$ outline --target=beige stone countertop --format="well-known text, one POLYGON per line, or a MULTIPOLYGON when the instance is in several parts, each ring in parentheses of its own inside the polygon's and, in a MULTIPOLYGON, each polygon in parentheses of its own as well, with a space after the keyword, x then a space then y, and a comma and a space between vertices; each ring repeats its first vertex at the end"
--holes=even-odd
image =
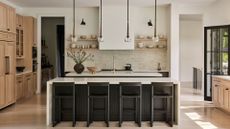
POLYGON ((28 73, 32 73, 32 71, 28 70, 23 72, 17 73, 16 72, 16 76, 18 76, 23 75, 28 73))
POLYGON ((220 79, 230 80, 230 76, 217 75, 213 75, 213 77, 222 78, 220 79))
POLYGON ((76 78, 66 77, 62 77, 60 78, 56 78, 47 82, 47 85, 49 85, 53 83, 54 82, 75 82, 75 84, 87 84, 89 82, 109 82, 111 84, 119 84, 121 82, 141 82, 143 84, 151 84, 153 82, 173 82, 175 84, 179 84, 179 81, 175 80, 171 78, 166 77, 164 78, 160 77, 152 78, 76 78))

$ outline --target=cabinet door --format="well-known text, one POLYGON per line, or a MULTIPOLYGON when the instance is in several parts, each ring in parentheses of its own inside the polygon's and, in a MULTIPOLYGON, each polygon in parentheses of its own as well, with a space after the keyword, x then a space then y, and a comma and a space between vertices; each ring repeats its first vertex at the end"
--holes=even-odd
POLYGON ((213 83, 213 101, 215 106, 218 107, 219 107, 219 97, 218 99, 219 93, 219 85, 215 83, 213 83))
POLYGON ((4 42, 2 41, 0 41, 0 108, 4 106, 5 104, 5 69, 4 71, 5 67, 5 55, 4 46, 4 42))
POLYGON ((34 33, 33 42, 33 46, 36 46, 37 44, 37 19, 34 19, 34 24, 33 22, 34 26, 33 33, 34 33))
POLYGON ((6 43, 5 46, 5 56, 6 64, 5 64, 6 66, 5 71, 6 69, 6 74, 5 78, 6 77, 5 81, 6 87, 6 102, 7 104, 11 104, 11 103, 15 102, 15 54, 16 56, 15 51, 15 45, 12 43, 6 43))
POLYGON ((228 87, 224 87, 224 109, 227 110, 229 109, 229 88, 228 87))
POLYGON ((16 27, 20 28, 23 27, 23 19, 21 15, 17 14, 16 17, 16 27))
POLYGON ((16 12, 14 8, 10 7, 8 7, 7 14, 7 28, 9 32, 11 32, 15 33, 16 31, 16 12))
POLYGON ((218 102, 220 107, 223 108, 224 106, 224 88, 221 84, 221 86, 219 86, 218 91, 218 102))
POLYGON ((34 87, 33 92, 34 93, 36 93, 37 89, 37 73, 34 73, 33 76, 33 89, 34 87))
POLYGON ((7 31, 7 6, 4 4, 0 2, 0 30, 7 31))
POLYGON ((25 75, 23 83, 25 84, 23 84, 24 88, 23 87, 24 91, 23 89, 24 92, 24 97, 28 98, 29 97, 32 95, 33 81, 33 79, 32 74, 28 74, 26 75, 25 75))
POLYGON ((14 81, 15 79, 15 75, 9 74, 11 75, 6 75, 5 77, 6 83, 5 81, 6 89, 6 103, 7 105, 11 104, 15 102, 15 81, 14 81))
POLYGON ((16 88, 17 100, 21 99, 23 95, 23 78, 21 77, 17 77, 16 82, 16 88))

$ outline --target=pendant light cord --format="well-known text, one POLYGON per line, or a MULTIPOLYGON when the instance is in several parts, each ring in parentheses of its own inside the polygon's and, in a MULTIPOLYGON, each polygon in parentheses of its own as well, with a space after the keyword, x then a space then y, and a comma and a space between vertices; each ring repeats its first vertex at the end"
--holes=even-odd
POLYGON ((130 32, 129 27, 129 0, 127 0, 127 38, 131 37, 130 36, 130 33, 129 30, 130 32))
POLYGON ((154 19, 155 17, 154 21, 155 19, 154 30, 154 37, 157 37, 157 33, 156 35, 157 31, 157 0, 155 0, 155 15, 154 19))
POLYGON ((76 0, 73 0, 73 36, 75 39, 75 16, 76 10, 75 5, 76 7, 75 3, 76 5, 76 0))
POLYGON ((102 5, 103 1, 101 0, 100 1, 100 33, 99 37, 102 38, 102 19, 103 21, 102 17, 103 13, 102 15, 102 9, 103 3, 102 5))

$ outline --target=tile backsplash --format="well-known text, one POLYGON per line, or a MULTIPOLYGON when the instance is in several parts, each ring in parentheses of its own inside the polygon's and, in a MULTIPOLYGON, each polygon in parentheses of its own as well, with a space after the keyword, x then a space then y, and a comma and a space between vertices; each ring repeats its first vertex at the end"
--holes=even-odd
MULTIPOLYGON (((132 69, 138 71, 144 71, 148 70, 150 71, 157 70, 158 63, 162 64, 161 65, 162 70, 168 70, 168 64, 167 49, 149 49, 144 50, 124 51, 109 51, 89 50, 85 50, 89 53, 94 54, 94 61, 88 61, 84 62, 85 67, 92 66, 96 66, 98 70, 103 69, 109 69, 113 68, 113 55, 115 58, 115 63, 116 69, 124 69, 124 65, 128 63, 132 65, 132 69)), ((73 68, 75 64, 73 60, 68 57, 66 57, 65 71, 74 71, 73 68)))

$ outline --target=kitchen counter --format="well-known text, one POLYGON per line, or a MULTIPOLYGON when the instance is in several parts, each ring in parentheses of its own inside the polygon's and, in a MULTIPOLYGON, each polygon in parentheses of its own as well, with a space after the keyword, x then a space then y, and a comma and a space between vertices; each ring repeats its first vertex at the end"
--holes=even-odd
MULTIPOLYGON (((174 99, 175 119, 175 124, 178 124, 179 118, 179 107, 180 103, 179 100, 180 82, 171 78, 164 77, 166 78, 158 77, 153 78, 145 77, 135 77, 131 78, 123 77, 118 77, 106 78, 108 77, 94 78, 90 77, 86 78, 82 77, 83 78, 69 77, 63 77, 61 78, 56 78, 47 82, 47 126, 50 126, 52 122, 52 86, 53 82, 73 82, 75 83, 77 88, 76 93, 75 93, 80 105, 77 106, 80 106, 76 109, 80 110, 76 112, 83 112, 80 114, 78 114, 80 120, 85 120, 86 116, 86 105, 85 105, 87 101, 87 85, 85 85, 89 82, 109 82, 111 87, 111 94, 113 94, 111 99, 114 99, 111 102, 113 106, 110 107, 115 110, 111 115, 111 121, 117 121, 117 116, 117 111, 118 107, 115 107, 119 104, 118 103, 116 95, 117 95, 119 90, 117 89, 120 82, 141 82, 143 86, 143 102, 146 104, 143 104, 143 108, 149 109, 150 103, 150 98, 149 96, 151 91, 150 84, 153 82, 173 82, 174 84, 175 89, 174 93, 175 95, 174 99)), ((149 116, 147 116, 151 113, 145 113, 145 115, 143 115, 143 121, 145 121, 149 120, 149 116)))
POLYGON ((211 77, 216 77, 221 79, 230 80, 230 76, 224 76, 218 75, 214 75, 211 77))
POLYGON ((27 71, 23 71, 23 72, 16 73, 16 77, 17 76, 23 75, 28 73, 32 73, 32 71, 28 70, 27 71))
POLYGON ((66 74, 66 77, 162 77, 162 74, 157 72, 146 72, 148 71, 144 72, 138 71, 137 72, 129 71, 114 71, 116 72, 110 71, 98 71, 100 72, 95 72, 97 73, 93 74, 89 72, 83 72, 82 74, 78 74, 75 72, 71 72, 66 74))

